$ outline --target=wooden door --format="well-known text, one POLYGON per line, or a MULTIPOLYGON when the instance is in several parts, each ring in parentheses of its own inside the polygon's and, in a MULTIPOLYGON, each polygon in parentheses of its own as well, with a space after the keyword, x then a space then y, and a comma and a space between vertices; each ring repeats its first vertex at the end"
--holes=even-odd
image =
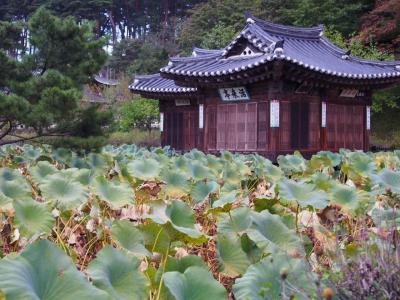
MULTIPOLYGON (((258 130, 258 103, 237 103, 233 104, 217 105, 216 120, 216 150, 242 151, 255 151, 257 148, 257 138, 260 133, 258 130)), ((213 144, 212 135, 212 127, 210 123, 214 122, 213 117, 210 115, 208 127, 209 125, 208 136, 209 144, 213 144)), ((266 144, 266 128, 264 129, 265 137, 263 137, 266 144)), ((262 113, 266 113, 265 109, 262 113)), ((266 116, 263 116, 265 121, 266 116)))
POLYGON ((257 147, 257 103, 248 103, 246 109, 246 142, 245 149, 248 151, 255 151, 257 147))
POLYGON ((196 111, 186 111, 182 114, 184 114, 183 127, 183 133, 184 133, 182 137, 180 137, 184 139, 184 149, 185 151, 189 151, 192 149, 196 148, 196 143, 197 125, 198 115, 196 111))
POLYGON ((184 150, 184 136, 183 128, 184 120, 184 116, 183 112, 172 112, 170 113, 165 113, 164 117, 165 127, 165 141, 167 146, 168 144, 172 148, 178 150, 184 150))
POLYGON ((307 149, 309 142, 309 102, 291 102, 291 148, 295 150, 300 149, 307 149))
POLYGON ((267 102, 260 102, 262 103, 258 103, 258 123, 257 148, 262 150, 266 150, 267 148, 267 139, 269 123, 268 122, 269 107, 267 102))
POLYGON ((206 133, 207 142, 206 149, 209 150, 216 150, 217 146, 217 106, 212 105, 208 105, 206 109, 206 128, 207 132, 206 133))

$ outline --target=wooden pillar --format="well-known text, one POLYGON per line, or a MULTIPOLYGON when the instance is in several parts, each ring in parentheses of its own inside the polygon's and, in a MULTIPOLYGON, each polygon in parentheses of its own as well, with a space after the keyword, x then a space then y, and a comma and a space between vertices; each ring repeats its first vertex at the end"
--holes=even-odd
POLYGON ((166 142, 165 121, 165 105, 164 101, 159 100, 160 121, 159 125, 160 127, 160 139, 161 145, 162 147, 166 146, 166 142), (162 125, 162 129, 161 127, 162 125))
POLYGON ((320 150, 327 150, 328 146, 327 135, 327 113, 328 115, 327 107, 327 103, 326 99, 323 99, 321 102, 321 110, 320 129, 320 150))
POLYGON ((269 133, 270 131, 269 138, 270 136, 269 143, 269 149, 272 153, 272 159, 275 160, 279 154, 280 148, 280 132, 281 134, 280 126, 280 122, 282 117, 281 112, 280 105, 280 101, 282 100, 284 93, 283 89, 284 87, 283 76, 283 72, 284 66, 282 61, 276 61, 273 66, 272 79, 269 83, 268 88, 268 99, 270 104, 270 128, 269 133), (272 101, 278 101, 279 105, 279 123, 277 127, 271 125, 273 125, 271 122, 272 113, 271 110, 272 106, 271 105, 272 101))
POLYGON ((371 103, 369 103, 365 106, 364 113, 364 129, 365 127, 364 133, 365 131, 364 138, 364 151, 368 151, 370 146, 369 143, 369 137, 371 129, 371 103))
POLYGON ((206 131, 207 124, 206 123, 206 115, 205 117, 206 109, 205 97, 201 92, 198 98, 198 122, 197 127, 198 125, 197 144, 197 149, 198 149, 205 152, 208 150, 206 140, 207 140, 206 131))

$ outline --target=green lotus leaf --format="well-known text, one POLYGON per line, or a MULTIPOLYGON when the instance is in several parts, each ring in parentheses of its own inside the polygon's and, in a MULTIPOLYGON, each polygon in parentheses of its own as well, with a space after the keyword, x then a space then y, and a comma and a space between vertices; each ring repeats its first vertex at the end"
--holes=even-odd
POLYGON ((233 287, 233 292, 236 299, 250 299, 254 300, 273 299, 310 299, 314 297, 304 297, 304 295, 315 295, 317 289, 314 284, 316 277, 312 272, 308 264, 302 259, 295 259, 283 253, 278 253, 265 258, 259 262, 250 266, 242 278, 237 279, 233 287), (286 285, 294 286, 304 293, 299 293, 292 289, 288 290, 282 290, 282 278, 285 278, 286 285), (283 295, 284 292, 288 294, 283 295))
POLYGON ((196 204, 202 202, 208 197, 210 193, 215 192, 218 190, 219 186, 215 181, 203 182, 205 181, 200 181, 195 184, 191 192, 190 193, 192 196, 192 198, 196 204))
POLYGON ((342 168, 342 170, 351 178, 349 179, 355 178, 359 176, 367 177, 376 172, 377 167, 371 156, 367 154, 360 152, 352 152, 348 154, 346 162, 342 168))
POLYGON ((168 204, 165 211, 166 216, 168 217, 172 225, 176 230, 181 232, 193 238, 199 238, 202 234, 195 226, 195 217, 191 208, 183 201, 175 200, 168 204))
POLYGON ((87 162, 90 167, 95 170, 104 171, 107 167, 107 163, 105 159, 101 154, 95 153, 90 153, 86 159, 87 162))
POLYGON ((0 207, 3 207, 10 203, 14 200, 21 199, 32 199, 32 191, 30 186, 23 177, 12 180, 0 180, 0 207))
POLYGON ((5 294, 7 300, 34 299, 58 299, 62 300, 95 299, 104 300, 109 299, 107 294, 90 284, 83 274, 78 271, 70 258, 60 249, 54 244, 46 240, 38 240, 26 248, 22 253, 17 256, 10 256, 3 258, 0 262, 0 288, 5 294))
POLYGON ((240 207, 229 212, 231 213, 226 213, 220 214, 220 220, 217 225, 218 234, 222 234, 227 235, 229 234, 236 235, 240 234, 244 232, 251 226, 252 222, 251 213, 251 209, 247 207, 240 207))
POLYGON ((325 208, 328 204, 328 197, 325 191, 319 190, 315 190, 315 186, 313 184, 301 183, 288 179, 284 179, 278 184, 279 188, 279 195, 282 202, 288 204, 294 204, 297 202, 301 207, 305 207, 310 206, 317 209, 321 209, 325 208))
POLYGON ((331 202, 338 204, 342 206, 348 210, 354 210, 360 206, 363 202, 367 201, 371 198, 368 193, 364 191, 358 190, 352 187, 346 185, 340 184, 336 184, 330 191, 330 196, 331 202))
POLYGON ((190 267, 195 266, 203 268, 204 270, 208 270, 208 266, 207 265, 200 256, 192 255, 187 255, 187 256, 180 258, 180 259, 172 257, 168 258, 165 268, 165 272, 169 272, 176 271, 182 273, 183 273, 190 267))
POLYGON ((342 155, 338 153, 334 153, 329 151, 320 151, 315 155, 314 156, 318 157, 325 158, 327 159, 328 165, 326 166, 334 167, 338 166, 341 164, 342 160, 342 155))
POLYGON ((185 202, 179 200, 175 200, 166 205, 163 203, 153 203, 151 207, 151 212, 145 216, 151 219, 155 222, 159 224, 163 224, 170 223, 174 229, 192 238, 198 238, 202 236, 202 234, 195 226, 195 217, 192 210, 185 202))
POLYGON ((54 224, 54 218, 49 208, 46 204, 42 204, 37 202, 32 199, 26 200, 15 200, 13 204, 15 211, 15 219, 14 221, 16 226, 19 230, 22 235, 29 238, 36 234, 43 234, 47 235, 50 234, 54 224))
POLYGON ((265 178, 269 181, 273 183, 277 182, 282 178, 284 174, 282 170, 278 167, 274 165, 273 165, 271 161, 261 156, 257 155, 255 155, 252 164, 254 167, 254 172, 257 177, 263 177, 265 178))
POLYGON ((40 188, 44 197, 49 201, 53 202, 56 206, 66 210, 76 208, 87 200, 88 194, 86 188, 80 183, 64 176, 60 174, 56 173, 56 174, 49 175, 44 183, 40 185, 40 188))
POLYGON ((196 162, 193 162, 189 163, 188 169, 189 171, 190 177, 196 180, 202 180, 208 178, 213 177, 208 168, 207 168, 203 165, 201 163, 194 161, 196 162))
POLYGON ((373 181, 374 179, 375 184, 378 184, 385 188, 390 188, 393 192, 400 193, 400 172, 396 172, 388 169, 382 169, 384 170, 380 171, 378 175, 373 176, 373 181))
POLYGON ((97 254, 97 258, 91 262, 88 268, 88 274, 93 281, 94 286, 108 293, 112 299, 122 300, 125 299, 139 300, 148 298, 149 283, 147 279, 139 269, 140 263, 138 259, 127 254, 119 251, 111 246, 107 245, 97 254))
POLYGON ((15 169, 7 168, 0 168, 0 181, 14 181, 22 179, 24 179, 19 171, 15 169))
POLYGON ((251 175, 251 171, 250 169, 245 163, 241 162, 233 162, 225 165, 223 172, 223 177, 224 181, 234 184, 239 184, 245 176, 247 176, 251 175))
POLYGON ((165 227, 155 223, 149 223, 147 224, 141 225, 138 227, 143 235, 145 244, 148 248, 152 250, 152 252, 165 253, 169 249, 171 240, 165 227))
POLYGON ((37 147, 33 147, 32 145, 24 145, 24 151, 23 156, 25 160, 30 161, 36 161, 42 154, 43 150, 37 147))
POLYGON ((162 264, 160 266, 157 271, 156 276, 156 282, 159 283, 161 278, 162 273, 163 269, 165 274, 167 272, 172 272, 177 271, 175 272, 183 273, 190 267, 195 266, 203 268, 204 270, 208 270, 209 269, 207 265, 203 260, 201 257, 194 255, 187 255, 187 256, 180 258, 169 257, 165 266, 165 270, 162 264))
POLYGON ((136 160, 132 162, 127 165, 128 171, 129 172, 131 176, 138 178, 142 180, 153 180, 157 178, 160 172, 161 168, 161 167, 160 163, 155 160, 150 158, 151 159, 146 159, 136 160))
POLYGON ((296 155, 291 155, 279 156, 277 160, 280 168, 288 175, 290 175, 296 173, 301 173, 305 172, 307 168, 306 164, 306 160, 300 155, 298 154, 294 154, 296 155))
POLYGON ((219 175, 222 171, 224 166, 220 159, 213 155, 207 155, 207 166, 210 172, 211 172, 215 175, 219 175))
POLYGON ((64 176, 80 183, 83 185, 87 186, 91 183, 93 174, 91 170, 89 169, 85 169, 69 168, 64 170, 63 171, 62 169, 60 173, 64 176))
POLYGON ((144 237, 142 233, 138 228, 134 226, 134 224, 127 220, 118 220, 114 221, 110 231, 111 237, 113 241, 117 243, 118 246, 128 251, 133 254, 141 256, 151 256, 151 253, 145 248, 144 243, 144 237))
POLYGON ((193 266, 187 269, 183 274, 179 272, 168 272, 164 274, 164 282, 170 293, 174 296, 176 300, 202 300, 206 299, 221 300, 227 300, 227 293, 224 287, 212 277, 211 273, 201 267, 193 266))
POLYGON ((388 208, 382 209, 384 208, 378 208, 376 207, 371 210, 370 214, 373 221, 375 225, 379 228, 379 227, 392 228, 396 226, 400 226, 400 212, 398 209, 388 208))
POLYGON ((246 270, 250 264, 246 254, 243 250, 241 246, 241 242, 239 236, 229 235, 223 235, 219 234, 217 237, 217 247, 219 267, 220 272, 231 277, 236 277, 243 274, 246 270))
POLYGON ((255 212, 252 213, 252 227, 247 230, 248 237, 255 242, 259 248, 266 249, 267 252, 274 253, 277 248, 297 257, 304 255, 303 245, 301 239, 296 235, 295 231, 288 228, 283 222, 279 216, 272 214, 266 210, 259 213, 255 212))
POLYGON ((32 177, 33 181, 39 184, 44 182, 47 176, 53 174, 57 173, 58 171, 56 167, 47 161, 40 161, 33 167, 29 170, 32 177))
POLYGON ((63 164, 68 164, 72 157, 72 151, 69 150, 64 148, 59 148, 53 151, 53 156, 55 160, 63 164))
POLYGON ((164 172, 161 177, 164 182, 167 184, 163 186, 164 193, 172 198, 179 198, 183 197, 188 194, 189 188, 189 183, 186 177, 179 172, 169 170, 165 172, 164 172))
POLYGON ((133 204, 134 194, 133 190, 128 184, 122 183, 111 182, 107 181, 104 177, 100 176, 96 178, 96 179, 93 185, 94 191, 100 198, 102 200, 106 201, 113 209, 117 209, 122 207, 126 205, 133 204))
POLYGON ((231 204, 235 202, 237 198, 237 190, 232 191, 227 193, 220 194, 219 198, 213 203, 212 207, 215 208, 219 207, 223 207, 228 204, 231 204))
POLYGON ((327 174, 321 172, 317 172, 313 174, 310 178, 312 182, 316 187, 318 189, 322 190, 327 191, 332 187, 335 185, 335 180, 327 174))

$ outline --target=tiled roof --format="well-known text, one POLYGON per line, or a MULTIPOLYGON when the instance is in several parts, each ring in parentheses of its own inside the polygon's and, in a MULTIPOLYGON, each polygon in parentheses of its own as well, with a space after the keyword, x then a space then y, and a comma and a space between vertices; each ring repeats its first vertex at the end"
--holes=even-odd
POLYGON ((116 86, 120 83, 119 82, 118 80, 110 79, 96 75, 94 78, 95 81, 101 84, 111 86, 116 86))
POLYGON ((251 17, 247 21, 247 25, 232 43, 226 47, 224 51, 219 50, 194 52, 198 55, 187 57, 176 57, 171 59, 169 65, 161 69, 161 73, 194 77, 205 77, 222 76, 235 73, 254 68, 275 60, 287 61, 313 71, 328 75, 346 78, 359 79, 389 78, 400 77, 400 62, 374 61, 365 60, 353 57, 327 40, 323 35, 323 26, 308 28, 300 28, 275 24, 251 17), (260 52, 256 55, 242 56, 230 56, 230 50, 243 38, 253 45, 260 52))
POLYGON ((135 81, 128 87, 133 91, 151 93, 178 93, 182 94, 189 93, 194 93, 198 90, 196 88, 177 86, 173 80, 167 79, 160 76, 160 74, 152 74, 154 75, 149 75, 135 76, 135 81))

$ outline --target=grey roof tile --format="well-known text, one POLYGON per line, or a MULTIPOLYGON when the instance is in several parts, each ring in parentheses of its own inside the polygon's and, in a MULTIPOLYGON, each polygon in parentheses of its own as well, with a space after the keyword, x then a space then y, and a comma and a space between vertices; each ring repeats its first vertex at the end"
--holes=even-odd
POLYGON ((218 50, 205 50, 195 51, 198 55, 187 57, 172 57, 169 65, 161 69, 161 73, 198 77, 219 76, 231 74, 256 67, 274 60, 285 60, 311 70, 335 76, 359 79, 371 78, 400 77, 400 62, 374 61, 364 60, 347 55, 345 51, 335 46, 323 36, 323 27, 301 28, 270 23, 252 17, 240 34, 224 51, 218 50), (256 56, 229 57, 229 52, 242 36, 264 53, 256 56), (277 42, 284 40, 283 50, 274 52, 274 47, 277 42))
POLYGON ((173 80, 167 79, 160 76, 160 74, 152 74, 154 75, 149 75, 135 76, 135 81, 128 87, 133 91, 139 92, 154 93, 178 93, 183 94, 188 93, 194 93, 198 90, 196 88, 177 86, 173 80))

